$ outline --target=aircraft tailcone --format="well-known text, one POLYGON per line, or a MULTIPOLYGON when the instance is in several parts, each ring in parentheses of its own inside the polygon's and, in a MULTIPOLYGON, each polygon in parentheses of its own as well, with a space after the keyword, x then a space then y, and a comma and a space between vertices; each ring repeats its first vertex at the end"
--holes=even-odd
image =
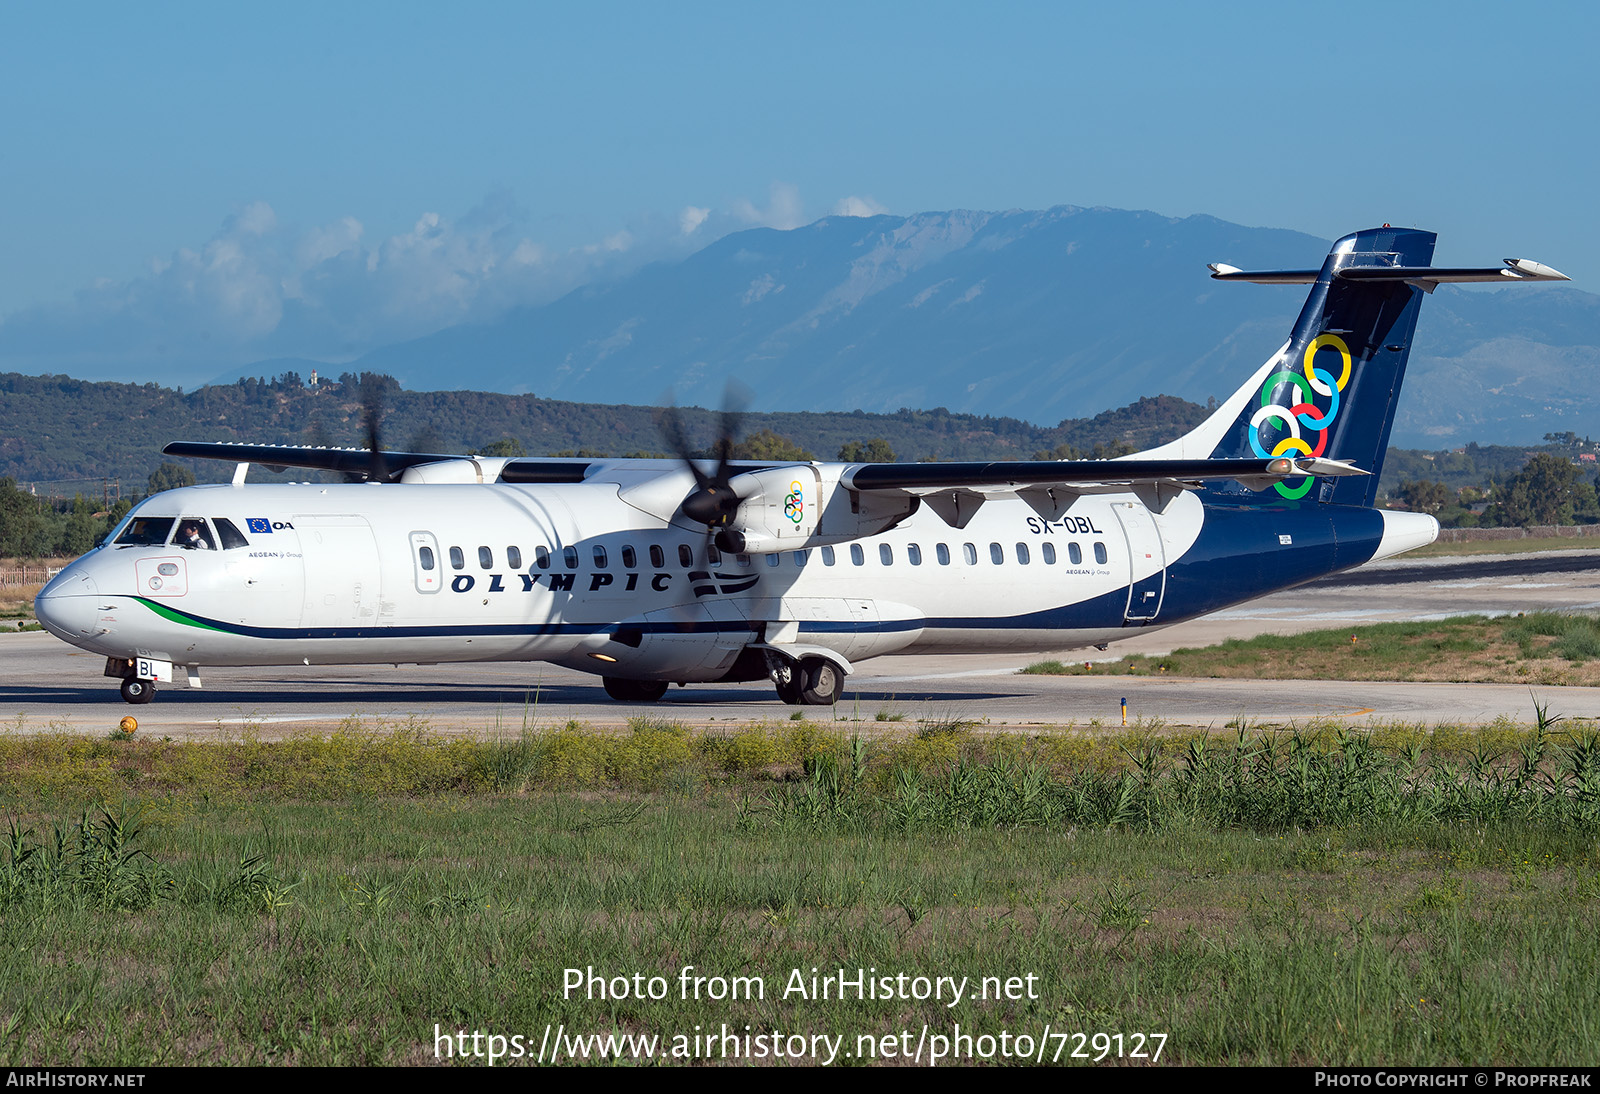
POLYGON ((1383 531, 1380 543, 1371 560, 1375 561, 1397 555, 1435 542, 1439 534, 1440 526, 1435 518, 1427 514, 1386 510, 1380 510, 1383 520, 1383 531))

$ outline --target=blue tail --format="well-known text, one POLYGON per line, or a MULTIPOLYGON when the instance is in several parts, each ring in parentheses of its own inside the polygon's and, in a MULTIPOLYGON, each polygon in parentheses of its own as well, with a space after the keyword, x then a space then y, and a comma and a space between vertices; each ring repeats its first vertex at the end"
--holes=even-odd
POLYGON ((1284 499, 1369 507, 1374 503, 1422 298, 1434 284, 1392 275, 1429 268, 1437 236, 1430 232, 1385 227, 1356 233, 1337 240, 1319 271, 1255 275, 1219 268, 1218 279, 1286 282, 1308 281, 1313 284, 1286 347, 1239 394, 1247 395, 1209 454, 1214 458, 1260 458, 1288 454, 1321 456, 1354 464, 1371 475, 1315 480, 1307 478, 1276 484, 1255 500, 1284 499))

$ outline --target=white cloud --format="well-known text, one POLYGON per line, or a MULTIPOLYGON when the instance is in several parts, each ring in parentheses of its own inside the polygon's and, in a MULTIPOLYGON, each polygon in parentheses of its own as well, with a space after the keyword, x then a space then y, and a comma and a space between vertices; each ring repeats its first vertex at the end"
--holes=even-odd
POLYGON ((886 214, 888 210, 870 197, 852 195, 841 199, 835 205, 831 211, 831 215, 850 217, 868 217, 886 214))
POLYGON ((734 215, 748 224, 787 230, 798 227, 805 222, 798 187, 792 183, 775 182, 770 186, 768 207, 759 209, 747 199, 740 199, 734 206, 734 215))
POLYGON ((302 269, 306 269, 358 247, 364 233, 364 226, 355 217, 346 216, 329 225, 314 227, 303 234, 296 247, 296 263, 302 269))
MULTIPOLYGON (((681 257, 729 233, 756 225, 790 230, 806 222, 798 186, 776 181, 762 209, 745 199, 721 208, 688 205, 675 215, 641 215, 580 245, 555 249, 528 234, 529 218, 508 192, 493 193, 458 218, 426 210, 405 230, 378 237, 354 214, 307 226, 283 223, 269 202, 252 200, 224 219, 210 239, 151 259, 142 275, 124 281, 100 280, 63 301, 29 308, 0 318, 0 369, 63 371, 85 378, 150 377, 183 384, 266 358, 297 356, 344 362, 380 345, 415 338, 458 323, 491 321, 512 308, 544 304, 585 283, 630 272, 650 262, 681 257)), ((848 198, 840 206, 876 211, 869 198, 848 198)))
POLYGON ((256 201, 246 206, 225 224, 225 230, 232 229, 237 235, 262 236, 276 229, 276 216, 270 205, 262 201, 256 201))
MULTIPOLYGON (((487 320, 516 305, 543 303, 605 272, 660 258, 660 247, 642 247, 633 231, 618 229, 592 244, 554 253, 516 229, 521 215, 507 196, 493 195, 456 221, 433 210, 420 214, 408 230, 370 241, 364 224, 352 215, 309 227, 284 226, 268 202, 252 202, 224 220, 210 240, 149 261, 146 274, 127 281, 100 281, 63 302, 26 309, 0 320, 0 367, 41 367, 87 374, 97 367, 149 362, 209 368, 211 375, 229 366, 276 355, 345 359, 378 345, 416 337, 459 322, 487 320)), ((672 228, 663 223, 650 228, 662 240, 678 239, 672 228)))

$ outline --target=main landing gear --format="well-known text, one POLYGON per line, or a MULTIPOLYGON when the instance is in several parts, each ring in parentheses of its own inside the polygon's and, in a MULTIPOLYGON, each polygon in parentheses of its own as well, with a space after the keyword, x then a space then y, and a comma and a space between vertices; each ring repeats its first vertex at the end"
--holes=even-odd
POLYGON ((667 682, 631 680, 613 677, 603 677, 602 682, 607 695, 618 701, 652 703, 661 699, 668 689, 667 682))
POLYGON ((773 665, 770 675, 774 682, 779 698, 786 704, 799 705, 833 706, 843 693, 845 674, 838 666, 824 658, 808 657, 795 662, 784 659, 773 665))

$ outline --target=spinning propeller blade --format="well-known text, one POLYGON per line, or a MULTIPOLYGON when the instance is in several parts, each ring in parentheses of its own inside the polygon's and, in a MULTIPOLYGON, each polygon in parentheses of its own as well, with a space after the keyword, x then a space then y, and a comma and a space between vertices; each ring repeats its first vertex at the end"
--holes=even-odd
POLYGON ((709 452, 717 462, 710 476, 702 470, 687 439, 680 416, 669 393, 659 420, 662 433, 672 449, 689 468, 696 482, 696 489, 686 496, 681 506, 684 516, 707 527, 707 557, 712 543, 724 551, 736 552, 743 549, 743 537, 729 526, 742 501, 731 486, 731 464, 749 392, 730 380, 725 392, 723 408, 719 417, 718 432, 709 452))

